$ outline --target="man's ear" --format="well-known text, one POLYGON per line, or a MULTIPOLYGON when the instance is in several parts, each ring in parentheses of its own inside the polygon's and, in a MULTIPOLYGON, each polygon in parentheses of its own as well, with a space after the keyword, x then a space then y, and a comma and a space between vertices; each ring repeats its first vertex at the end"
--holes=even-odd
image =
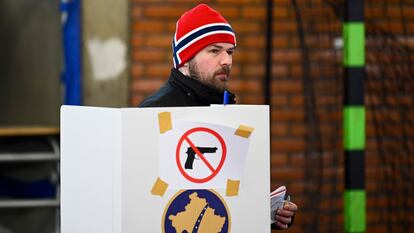
POLYGON ((189 62, 184 63, 178 70, 182 73, 182 74, 186 76, 190 76, 189 67, 189 62))

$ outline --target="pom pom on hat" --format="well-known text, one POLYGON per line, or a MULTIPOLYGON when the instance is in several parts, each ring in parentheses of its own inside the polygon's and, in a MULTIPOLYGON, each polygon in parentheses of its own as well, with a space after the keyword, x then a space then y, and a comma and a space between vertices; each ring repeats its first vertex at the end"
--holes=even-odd
POLYGON ((236 45, 236 40, 235 35, 231 27, 221 14, 203 3, 184 13, 177 22, 176 27, 176 31, 174 35, 172 46, 174 67, 179 68, 193 57, 201 50, 207 46, 214 43, 230 43, 236 45))

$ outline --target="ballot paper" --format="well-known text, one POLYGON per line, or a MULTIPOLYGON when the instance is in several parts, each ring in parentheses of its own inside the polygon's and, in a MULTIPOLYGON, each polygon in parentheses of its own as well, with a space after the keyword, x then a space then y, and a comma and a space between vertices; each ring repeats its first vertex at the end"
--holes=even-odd
POLYGON ((271 209, 271 224, 275 223, 276 222, 275 217, 276 211, 281 208, 283 208, 285 201, 286 203, 286 197, 285 199, 286 193, 286 188, 285 186, 281 186, 278 188, 270 193, 271 209))

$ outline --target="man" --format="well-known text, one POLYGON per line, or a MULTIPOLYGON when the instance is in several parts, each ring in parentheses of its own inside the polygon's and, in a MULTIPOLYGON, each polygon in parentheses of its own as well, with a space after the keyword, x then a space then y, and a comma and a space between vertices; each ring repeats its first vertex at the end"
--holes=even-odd
MULTIPOLYGON (((166 84, 159 90, 140 104, 140 107, 165 107, 188 106, 208 106, 212 104, 219 104, 223 103, 223 92, 228 89, 227 83, 229 79, 232 63, 232 58, 236 45, 236 37, 231 27, 225 19, 216 11, 204 4, 201 4, 186 12, 181 16, 176 25, 176 31, 173 40, 173 57, 174 67, 166 84)), ((283 209, 278 210, 275 217, 276 223, 272 225, 273 228, 286 229, 291 225, 294 213, 298 208, 293 202, 287 202, 283 209)), ((235 104, 235 96, 230 92, 228 102, 228 104, 235 104)))

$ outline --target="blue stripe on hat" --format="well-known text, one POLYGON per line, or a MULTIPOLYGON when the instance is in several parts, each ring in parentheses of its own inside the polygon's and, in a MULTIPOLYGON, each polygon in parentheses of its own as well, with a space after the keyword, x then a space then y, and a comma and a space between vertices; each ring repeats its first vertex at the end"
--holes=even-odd
POLYGON ((174 52, 173 51, 174 66, 174 67, 178 66, 179 62, 175 48, 175 35, 172 41, 172 48, 174 52))

